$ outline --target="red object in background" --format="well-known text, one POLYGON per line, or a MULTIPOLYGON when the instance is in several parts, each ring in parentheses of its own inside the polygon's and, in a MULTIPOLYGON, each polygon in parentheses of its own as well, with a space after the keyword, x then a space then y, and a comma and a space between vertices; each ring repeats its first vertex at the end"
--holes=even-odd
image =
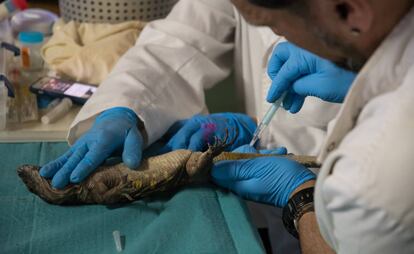
POLYGON ((12 0, 13 4, 20 10, 24 10, 28 8, 28 5, 26 0, 12 0))

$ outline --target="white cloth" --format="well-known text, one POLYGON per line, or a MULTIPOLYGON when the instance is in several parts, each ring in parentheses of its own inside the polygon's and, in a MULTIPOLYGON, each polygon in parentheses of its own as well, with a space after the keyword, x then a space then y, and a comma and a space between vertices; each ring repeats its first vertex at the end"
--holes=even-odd
MULTIPOLYGON (((213 86, 234 71, 239 94, 235 95, 228 94, 229 98, 244 98, 246 107, 246 113, 255 117, 263 115, 263 101, 266 96, 262 81, 262 76, 274 44, 282 40, 268 28, 250 26, 242 17, 228 0, 180 0, 167 18, 149 23, 141 34, 136 45, 123 56, 107 79, 103 82, 95 95, 89 100, 75 120, 69 133, 68 139, 71 144, 90 127, 96 115, 109 108, 120 106, 132 108, 143 121, 151 143, 161 137, 176 120, 188 118, 197 113, 205 111, 204 90, 213 86)), ((336 115, 339 105, 324 103, 317 99, 308 99, 302 112, 294 116, 286 112, 280 111, 269 128, 269 133, 273 134, 262 141, 268 146, 286 146, 292 153, 317 155, 325 137, 327 123, 336 115)))
POLYGON ((396 253, 414 253, 414 186, 413 182, 414 178, 414 55, 414 10, 412 10, 379 47, 358 76, 340 112, 320 157, 324 162, 318 178, 315 196, 316 212, 322 235, 337 253, 363 253, 367 254, 396 253))
POLYGON ((130 48, 134 45, 139 34, 143 29, 146 23, 138 21, 130 21, 117 24, 79 23, 71 21, 65 25, 62 20, 54 25, 54 34, 50 39, 42 48, 41 53, 43 58, 50 68, 55 71, 60 75, 73 80, 91 84, 98 85, 106 78, 113 67, 122 55, 130 48))

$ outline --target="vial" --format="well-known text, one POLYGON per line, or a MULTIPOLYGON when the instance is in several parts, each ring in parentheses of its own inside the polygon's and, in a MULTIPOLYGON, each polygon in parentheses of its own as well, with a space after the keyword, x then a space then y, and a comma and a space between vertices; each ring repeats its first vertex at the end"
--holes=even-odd
POLYGON ((25 31, 18 34, 18 45, 21 51, 21 66, 24 70, 29 71, 39 71, 43 69, 43 60, 41 56, 41 47, 43 46, 44 38, 43 34, 39 32, 29 31, 25 31))
POLYGON ((67 114, 71 109, 73 105, 72 101, 68 98, 65 98, 61 100, 60 103, 56 106, 49 112, 44 116, 41 118, 41 122, 44 124, 50 124, 58 120, 67 114))

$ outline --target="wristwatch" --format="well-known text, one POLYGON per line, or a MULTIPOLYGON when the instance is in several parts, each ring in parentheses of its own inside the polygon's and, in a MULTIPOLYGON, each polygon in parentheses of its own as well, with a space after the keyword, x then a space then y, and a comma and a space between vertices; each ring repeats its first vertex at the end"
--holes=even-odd
POLYGON ((304 189, 295 194, 288 202, 288 203, 283 209, 283 213, 282 218, 284 225, 288 232, 294 236, 294 237, 299 238, 298 229, 298 223, 301 217, 306 213, 314 211, 314 187, 304 189))

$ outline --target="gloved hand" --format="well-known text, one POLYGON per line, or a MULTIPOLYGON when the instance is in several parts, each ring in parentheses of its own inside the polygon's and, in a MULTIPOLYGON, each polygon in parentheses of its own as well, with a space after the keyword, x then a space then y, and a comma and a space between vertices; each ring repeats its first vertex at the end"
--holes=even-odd
POLYGON ((284 42, 279 44, 274 51, 268 66, 268 75, 272 80, 272 84, 267 97, 267 101, 271 103, 275 102, 284 92, 288 92, 283 103, 284 108, 292 113, 297 113, 303 105, 306 96, 314 96, 326 101, 331 102, 342 103, 351 85, 355 78, 356 74, 347 70, 340 68, 333 63, 317 56, 288 42, 284 42))
POLYGON ((258 150, 253 147, 252 147, 249 145, 245 145, 241 146, 232 151, 232 152, 237 153, 248 153, 255 154, 253 153, 266 154, 285 155, 287 154, 287 150, 285 147, 281 147, 274 149, 268 149, 258 150))
POLYGON ((64 188, 69 182, 74 183, 80 183, 102 163, 115 152, 123 149, 122 156, 123 162, 131 169, 137 168, 140 164, 142 155, 143 139, 137 127, 138 118, 134 112, 130 109, 117 107, 105 111, 98 116, 91 129, 82 136, 64 155, 42 167, 40 171, 40 175, 46 178, 52 178, 52 187, 59 189, 64 188))
POLYGON ((273 205, 278 207, 282 207, 286 206, 290 197, 294 190, 304 183, 316 178, 315 174, 305 167, 294 161, 286 158, 268 157, 263 157, 248 160, 226 161, 222 161, 215 164, 212 169, 211 174, 213 182, 220 186, 231 190, 242 197, 250 200, 273 205))
POLYGON ((197 115, 189 119, 178 122, 171 127, 167 135, 171 137, 165 147, 161 149, 163 153, 178 149, 188 149, 194 151, 201 151, 207 148, 207 144, 214 144, 214 136, 222 139, 225 137, 227 129, 229 135, 228 142, 236 138, 234 142, 227 150, 232 150, 237 147, 244 144, 248 144, 251 140, 257 124, 248 116, 243 114, 229 113, 216 113, 218 114, 204 115, 197 115))

